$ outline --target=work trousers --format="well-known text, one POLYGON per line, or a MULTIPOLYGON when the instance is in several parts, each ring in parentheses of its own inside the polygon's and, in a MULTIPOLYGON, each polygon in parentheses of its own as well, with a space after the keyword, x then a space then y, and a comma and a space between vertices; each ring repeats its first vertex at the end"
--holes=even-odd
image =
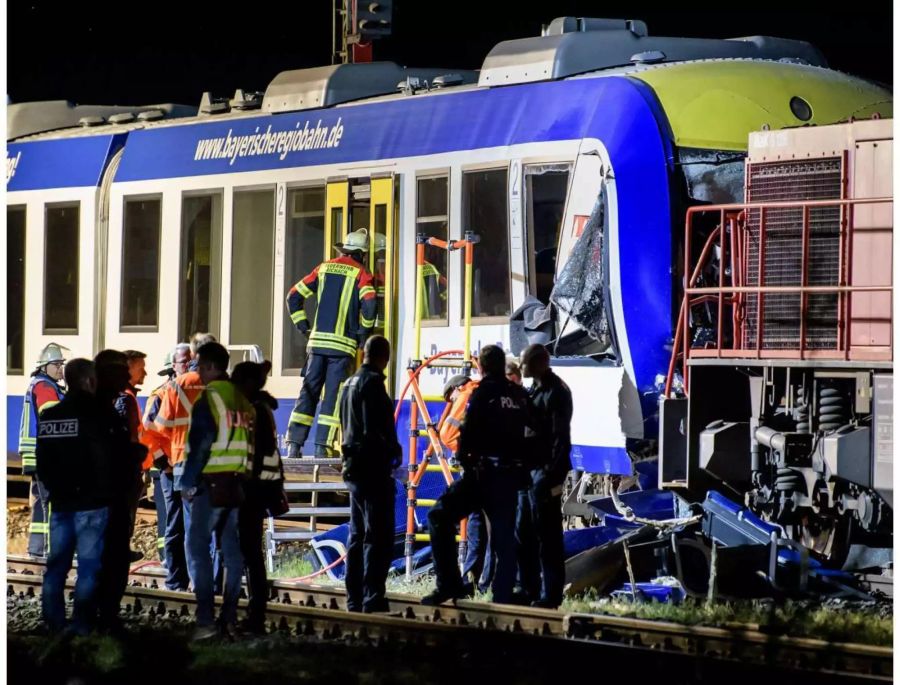
POLYGON ((347 551, 345 579, 348 611, 364 612, 381 611, 388 609, 385 597, 387 575, 391 564, 395 530, 395 481, 390 476, 370 481, 346 481, 350 495, 351 517, 347 551))
POLYGON ((165 555, 165 548, 166 516, 166 504, 161 481, 161 472, 155 468, 150 470, 150 476, 153 482, 153 498, 157 516, 157 550, 158 558, 165 566, 166 553, 165 555))
POLYGON ((161 472, 159 480, 161 488, 161 495, 164 501, 166 526, 164 534, 165 558, 167 573, 165 584, 168 590, 188 590, 190 580, 186 554, 185 531, 185 510, 180 491, 175 489, 173 474, 161 472))
POLYGON ((247 500, 240 507, 238 517, 238 528, 240 547, 247 581, 248 597, 248 626, 255 630, 264 630, 266 605, 270 595, 263 549, 263 520, 267 517, 266 509, 254 498, 248 495, 247 500))
POLYGON ((48 491, 33 473, 31 485, 31 521, 29 531, 28 554, 37 557, 47 556, 49 549, 49 525, 51 510, 48 491))
POLYGON ((62 630, 66 627, 65 596, 65 582, 73 563, 73 558, 76 553, 78 558, 77 575, 74 591, 74 605, 72 619, 72 627, 75 634, 84 635, 92 630, 96 622, 97 605, 96 596, 104 539, 104 535, 109 513, 106 507, 92 510, 73 512, 53 512, 50 521, 51 552, 48 556, 41 595, 42 615, 50 630, 54 632, 62 630))
POLYGON ((490 585, 493 574, 493 556, 490 549, 488 528, 485 516, 481 510, 470 515, 467 522, 467 535, 466 554, 462 569, 462 576, 467 582, 471 582, 481 593, 486 592, 490 585))
POLYGON ((289 421, 287 440, 301 445, 305 443, 314 421, 316 410, 321 398, 315 441, 317 453, 332 448, 340 425, 339 410, 339 397, 341 385, 350 376, 355 362, 354 358, 346 355, 330 356, 311 352, 308 357, 304 372, 302 387, 289 421))
POLYGON ((202 484, 188 506, 190 512, 187 530, 187 544, 189 551, 189 561, 197 604, 197 622, 201 627, 214 624, 214 584, 213 561, 210 549, 214 531, 218 536, 224 571, 223 600, 219 621, 226 625, 235 623, 243 569, 243 562, 238 534, 238 507, 212 507, 207 486, 202 484))
POLYGON ((143 486, 140 475, 136 474, 132 481, 119 492, 110 502, 108 522, 105 533, 98 593, 99 619, 104 628, 115 628, 118 624, 118 616, 122 598, 127 585, 131 561, 131 550, 130 543, 133 533, 138 499, 143 486))
POLYGON ((562 602, 565 577, 565 562, 563 538, 560 485, 558 479, 550 478, 541 470, 534 470, 532 474, 532 485, 526 490, 520 491, 516 526, 520 579, 524 591, 531 601, 539 600, 548 605, 559 606, 562 602))
POLYGON ((515 527, 518 489, 523 475, 517 467, 486 465, 475 469, 466 469, 462 477, 451 484, 429 513, 428 519, 438 590, 452 595, 461 593, 463 587, 457 560, 455 540, 457 525, 461 519, 476 511, 483 510, 490 528, 489 543, 496 561, 494 574, 491 584, 494 602, 507 603, 511 602, 516 573, 516 556, 515 527))

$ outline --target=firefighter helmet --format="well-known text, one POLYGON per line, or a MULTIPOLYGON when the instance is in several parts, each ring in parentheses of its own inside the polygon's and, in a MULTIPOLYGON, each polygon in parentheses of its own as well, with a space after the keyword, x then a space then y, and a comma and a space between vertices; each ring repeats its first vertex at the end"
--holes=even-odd
POLYGON ((36 366, 40 368, 54 362, 66 362, 66 355, 70 350, 56 343, 51 342, 44 347, 41 352, 38 360, 36 366))
POLYGON ((159 376, 167 376, 174 375, 175 373, 173 365, 173 354, 174 353, 170 352, 166 354, 164 361, 164 366, 158 373, 159 376))
POLYGON ((343 243, 337 243, 336 247, 343 252, 349 252, 366 251, 368 248, 368 232, 367 228, 361 228, 348 234, 343 243))

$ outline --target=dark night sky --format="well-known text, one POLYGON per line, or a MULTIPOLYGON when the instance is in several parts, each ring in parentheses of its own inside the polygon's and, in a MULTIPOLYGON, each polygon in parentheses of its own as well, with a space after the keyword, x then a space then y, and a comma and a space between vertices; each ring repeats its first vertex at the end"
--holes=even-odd
MULTIPOLYGON (((220 2, 79 2, 52 3, 41 0, 11 0, 8 6, 8 92, 13 102, 63 98, 86 104, 142 104, 169 102, 197 105, 204 90, 229 97, 237 87, 262 91, 279 71, 329 64, 331 48, 331 0, 220 2)), ((800 2, 746 3, 747 9, 725 9, 730 3, 668 2, 669 9, 657 9, 652 4, 608 1, 549 0, 528 3, 511 0, 394 0, 394 36, 375 45, 375 59, 392 59, 404 65, 467 68, 478 68, 491 46, 502 40, 539 34, 541 24, 563 15, 643 19, 652 35, 712 37, 721 38, 760 34, 806 40, 820 47, 833 68, 892 84, 892 3, 887 0, 853 3, 849 12, 846 3, 800 2)))

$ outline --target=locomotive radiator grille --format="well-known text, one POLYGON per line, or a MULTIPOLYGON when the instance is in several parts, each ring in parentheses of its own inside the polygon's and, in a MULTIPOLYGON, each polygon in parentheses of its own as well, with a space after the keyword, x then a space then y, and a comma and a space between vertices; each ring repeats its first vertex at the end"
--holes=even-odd
MULTIPOLYGON (((799 208, 771 208, 766 211, 765 241, 762 279, 759 272, 760 229, 761 211, 753 208, 747 215, 747 248, 744 274, 746 286, 802 286, 802 238, 803 210, 799 208)), ((842 195, 842 165, 841 158, 749 164, 746 199, 750 202, 767 202, 840 199, 842 195)), ((840 227, 841 211, 839 207, 818 207, 809 209, 809 245, 807 271, 807 285, 838 285, 840 280, 840 227)), ((764 294, 761 349, 798 349, 800 345, 801 294, 764 294)), ((838 345, 838 296, 834 294, 809 294, 807 300, 805 347, 809 349, 835 349, 838 345)), ((757 318, 758 296, 750 293, 745 299, 744 349, 754 349, 757 345, 757 318)))

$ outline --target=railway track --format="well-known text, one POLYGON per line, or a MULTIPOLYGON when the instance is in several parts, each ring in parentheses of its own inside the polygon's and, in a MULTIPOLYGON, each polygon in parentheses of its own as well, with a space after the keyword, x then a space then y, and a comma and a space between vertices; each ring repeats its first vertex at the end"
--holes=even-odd
MULTIPOLYGON (((826 678, 851 679, 857 682, 891 682, 893 673, 893 652, 890 648, 766 634, 753 625, 736 625, 725 628, 688 626, 664 622, 503 605, 467 600, 440 607, 423 607, 416 596, 389 592, 390 613, 386 615, 364 615, 345 612, 344 588, 275 580, 268 615, 281 627, 301 634, 321 636, 412 640, 433 644, 497 638, 526 640, 528 648, 598 652, 618 649, 655 658, 690 659, 707 664, 774 669, 800 676, 818 674, 826 678)), ((192 594, 158 589, 164 576, 160 570, 143 569, 133 571, 126 597, 132 611, 189 612, 194 600, 192 594)), ((24 557, 7 557, 7 580, 9 593, 39 593, 43 563, 24 557)))

